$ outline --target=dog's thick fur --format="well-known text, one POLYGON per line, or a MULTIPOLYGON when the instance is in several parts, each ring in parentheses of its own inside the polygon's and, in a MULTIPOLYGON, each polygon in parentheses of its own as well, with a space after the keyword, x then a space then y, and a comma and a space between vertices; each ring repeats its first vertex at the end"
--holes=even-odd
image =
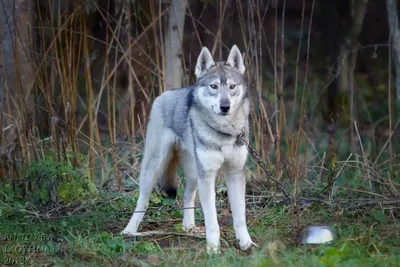
POLYGON ((147 130, 144 155, 140 176, 140 193, 135 212, 122 234, 135 235, 147 209, 150 195, 158 179, 166 192, 172 197, 176 196, 177 181, 175 177, 179 162, 183 164, 186 183, 186 190, 184 196, 184 209, 183 230, 190 230, 195 226, 194 213, 195 196, 198 189, 205 221, 207 244, 207 251, 212 252, 218 251, 220 243, 220 234, 215 203, 215 182, 218 171, 222 168, 224 178, 226 181, 236 237, 242 250, 248 249, 253 243, 247 229, 245 213, 245 181, 244 168, 248 153, 245 146, 238 144, 237 138, 242 132, 247 138, 249 134, 248 118, 249 112, 249 103, 246 83, 244 76, 245 68, 242 56, 235 44, 231 50, 226 62, 219 62, 215 63, 209 50, 204 46, 198 58, 195 73, 197 80, 196 85, 167 91, 155 99, 150 115, 150 119, 147 130))

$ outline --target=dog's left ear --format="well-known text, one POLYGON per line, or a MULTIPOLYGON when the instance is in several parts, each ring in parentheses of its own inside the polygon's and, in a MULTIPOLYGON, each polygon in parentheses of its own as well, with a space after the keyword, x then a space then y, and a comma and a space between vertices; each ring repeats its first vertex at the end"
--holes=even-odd
POLYGON ((229 54, 226 64, 236 69, 242 74, 245 72, 245 68, 243 59, 242 55, 240 51, 236 45, 233 45, 229 54))

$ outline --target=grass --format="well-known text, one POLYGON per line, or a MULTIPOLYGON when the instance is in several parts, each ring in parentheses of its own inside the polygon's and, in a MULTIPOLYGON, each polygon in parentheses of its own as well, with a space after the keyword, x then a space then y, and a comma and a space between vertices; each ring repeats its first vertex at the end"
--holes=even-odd
MULTIPOLYGON (((283 204, 273 204, 266 202, 264 208, 250 203, 247 214, 250 233, 258 247, 246 252, 239 251, 236 244, 229 210, 223 207, 218 210, 221 232, 221 254, 212 256, 206 255, 204 235, 193 236, 182 233, 180 229, 182 214, 180 210, 170 210, 179 207, 180 199, 175 203, 159 197, 152 198, 151 206, 161 211, 147 213, 141 227, 142 231, 155 230, 164 230, 169 234, 131 238, 126 238, 119 234, 127 222, 135 205, 137 196, 119 193, 104 193, 95 201, 89 204, 72 207, 65 207, 55 212, 48 218, 43 214, 32 215, 32 210, 17 208, 13 215, 3 216, 0 222, 1 262, 12 261, 37 265, 51 264, 55 266, 87 266, 134 265, 190 265, 198 266, 400 266, 400 221, 381 209, 359 209, 355 211, 341 213, 316 202, 299 212, 300 223, 301 227, 311 224, 328 224, 335 228, 338 237, 335 242, 318 246, 297 245, 297 230, 293 225, 293 215, 290 207, 283 204)), ((204 226, 200 209, 196 213, 198 227, 204 226)), ((5 201, 0 208, 4 209, 5 201)), ((15 205, 9 203, 8 207, 15 205)))

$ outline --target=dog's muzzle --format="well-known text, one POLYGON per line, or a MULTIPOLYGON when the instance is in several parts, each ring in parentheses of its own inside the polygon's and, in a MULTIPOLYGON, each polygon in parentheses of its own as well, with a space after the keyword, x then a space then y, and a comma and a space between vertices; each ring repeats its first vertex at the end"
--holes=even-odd
POLYGON ((221 101, 220 104, 220 109, 223 115, 225 115, 229 112, 230 108, 230 102, 228 101, 221 101))

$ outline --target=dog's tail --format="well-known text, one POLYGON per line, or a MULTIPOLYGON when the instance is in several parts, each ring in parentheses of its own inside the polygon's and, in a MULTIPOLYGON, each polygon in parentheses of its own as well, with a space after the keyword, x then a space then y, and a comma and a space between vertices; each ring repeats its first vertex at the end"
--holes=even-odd
POLYGON ((159 183, 161 188, 166 194, 168 198, 175 199, 177 194, 178 180, 176 174, 177 174, 177 170, 179 166, 179 155, 177 151, 172 151, 170 155, 169 159, 167 163, 163 174, 160 178, 159 183))

